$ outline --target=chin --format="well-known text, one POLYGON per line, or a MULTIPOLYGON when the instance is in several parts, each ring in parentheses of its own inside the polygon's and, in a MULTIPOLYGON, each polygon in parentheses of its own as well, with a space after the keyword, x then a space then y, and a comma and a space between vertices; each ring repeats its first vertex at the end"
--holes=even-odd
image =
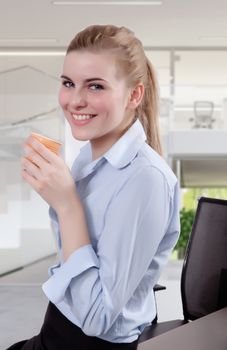
POLYGON ((89 139, 87 135, 84 135, 80 133, 76 132, 74 131, 76 130, 71 130, 71 131, 73 138, 79 141, 88 141, 89 139))

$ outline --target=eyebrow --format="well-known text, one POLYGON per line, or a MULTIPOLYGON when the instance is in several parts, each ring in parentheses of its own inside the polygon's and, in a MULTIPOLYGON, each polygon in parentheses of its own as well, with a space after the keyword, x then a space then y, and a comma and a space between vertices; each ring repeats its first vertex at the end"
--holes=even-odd
MULTIPOLYGON (((85 82, 90 83, 88 82, 97 81, 102 81, 106 82, 107 81, 103 79, 98 77, 93 77, 95 78, 91 78, 85 79, 85 82)), ((71 81, 72 81, 70 78, 64 75, 60 75, 62 76, 59 78, 65 79, 71 81)))

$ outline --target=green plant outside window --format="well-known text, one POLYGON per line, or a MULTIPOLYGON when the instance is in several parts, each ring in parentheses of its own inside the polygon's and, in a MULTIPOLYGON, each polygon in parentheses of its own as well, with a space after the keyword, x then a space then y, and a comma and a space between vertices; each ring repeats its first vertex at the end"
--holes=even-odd
POLYGON ((191 232, 199 197, 203 196, 213 198, 227 199, 227 188, 192 188, 190 189, 183 189, 184 193, 183 198, 183 206, 180 212, 180 218, 181 230, 179 239, 174 249, 177 253, 178 258, 181 259, 184 257, 185 252, 190 234, 191 232))
POLYGON ((196 210, 192 209, 187 210, 187 209, 183 207, 180 212, 180 219, 181 231, 180 236, 176 245, 174 249, 178 251, 178 258, 183 258, 185 253, 186 248, 191 231, 195 215, 195 211, 196 210))

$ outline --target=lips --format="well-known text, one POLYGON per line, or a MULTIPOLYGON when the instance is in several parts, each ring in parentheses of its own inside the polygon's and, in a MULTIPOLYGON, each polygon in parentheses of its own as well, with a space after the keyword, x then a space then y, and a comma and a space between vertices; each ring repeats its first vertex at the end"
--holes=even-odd
POLYGON ((80 126, 84 126, 88 124, 92 123, 93 119, 97 116, 97 114, 77 113, 71 113, 71 123, 76 126, 78 127, 80 126))

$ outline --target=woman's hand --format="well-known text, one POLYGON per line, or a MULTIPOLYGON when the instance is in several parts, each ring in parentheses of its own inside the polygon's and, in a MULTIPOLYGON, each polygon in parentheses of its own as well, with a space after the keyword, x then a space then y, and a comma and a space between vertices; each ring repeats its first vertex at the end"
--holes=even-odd
POLYGON ((37 193, 51 206, 55 209, 57 213, 65 210, 68 208, 78 200, 75 184, 70 172, 67 166, 61 157, 55 154, 39 142, 30 136, 26 141, 24 146, 25 152, 25 157, 22 158, 22 176, 24 180, 28 182, 37 193))

